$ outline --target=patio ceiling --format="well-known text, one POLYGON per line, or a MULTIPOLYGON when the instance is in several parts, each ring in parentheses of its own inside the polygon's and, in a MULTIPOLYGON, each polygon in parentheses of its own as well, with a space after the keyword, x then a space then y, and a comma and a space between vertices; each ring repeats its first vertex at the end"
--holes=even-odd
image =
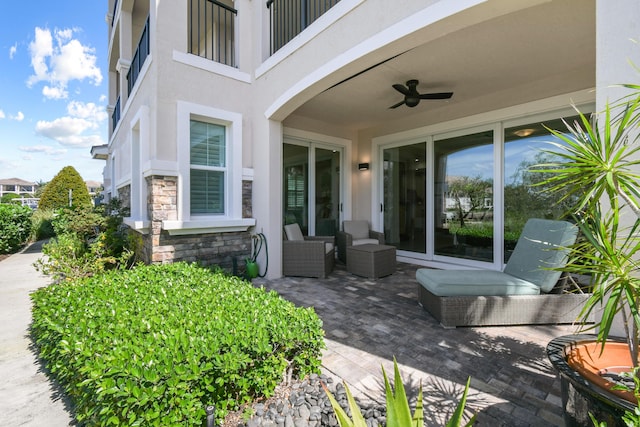
POLYGON ((591 0, 555 0, 474 25, 414 48, 366 71, 370 65, 363 66, 362 73, 326 90, 300 107, 285 121, 285 125, 301 120, 319 122, 350 131, 370 129, 374 132, 379 127, 400 129, 427 125, 583 89, 595 87, 595 2, 591 0), (449 100, 423 100, 414 108, 403 106, 392 110, 388 107, 402 100, 402 95, 391 87, 396 83, 404 84, 409 79, 419 79, 419 93, 453 91, 455 95, 449 100))

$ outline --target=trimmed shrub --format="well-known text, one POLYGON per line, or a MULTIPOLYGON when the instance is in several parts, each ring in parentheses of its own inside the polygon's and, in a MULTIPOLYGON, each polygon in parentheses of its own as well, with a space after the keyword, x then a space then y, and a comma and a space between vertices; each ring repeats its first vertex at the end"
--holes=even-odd
POLYGON ((260 396, 270 396, 289 372, 301 376, 318 371, 324 343, 320 320, 311 308, 297 308, 274 293, 256 288, 246 281, 190 264, 177 263, 161 265, 139 266, 133 269, 112 271, 87 279, 42 288, 32 294, 33 304, 32 334, 46 365, 74 402, 78 421, 88 426, 201 426, 205 416, 204 405, 216 404, 216 419, 221 420, 229 410, 234 410, 260 396))
POLYGON ((73 166, 66 166, 46 185, 40 198, 38 206, 42 209, 55 209, 69 207, 69 191, 71 190, 73 206, 92 206, 90 195, 82 178, 73 166))
POLYGON ((29 207, 13 204, 0 204, 0 253, 4 254, 16 252, 19 249, 28 241, 31 231, 31 219, 32 211, 29 207))

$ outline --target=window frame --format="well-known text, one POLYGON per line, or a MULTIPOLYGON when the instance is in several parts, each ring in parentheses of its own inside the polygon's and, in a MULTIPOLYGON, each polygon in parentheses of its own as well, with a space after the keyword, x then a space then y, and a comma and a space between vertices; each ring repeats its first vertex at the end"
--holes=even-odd
POLYGON ((242 218, 242 181, 243 177, 242 160, 242 114, 184 101, 177 101, 177 159, 178 165, 177 202, 177 220, 162 220, 162 228, 166 230, 172 235, 211 233, 221 232, 246 231, 249 227, 255 225, 255 218, 242 218), (223 126, 225 127, 226 167, 226 179, 224 187, 225 194, 224 198, 225 208, 223 214, 191 214, 191 207, 190 158, 191 152, 190 125, 192 119, 223 126))
MULTIPOLYGON (((195 122, 215 126, 222 128, 224 133, 223 150, 223 156, 222 166, 218 165, 206 165, 193 163, 192 153, 193 155, 192 134, 190 130, 190 153, 189 174, 190 182, 194 170, 206 172, 213 172, 222 173, 223 187, 223 193, 220 201, 222 205, 222 212, 211 212, 195 213, 191 212, 192 217, 225 216, 228 206, 228 194, 227 187, 228 179, 229 151, 228 149, 227 126, 208 120, 203 120, 197 117, 190 117, 190 125, 195 122)), ((190 204, 190 211, 193 207, 193 186, 189 184, 190 204)))

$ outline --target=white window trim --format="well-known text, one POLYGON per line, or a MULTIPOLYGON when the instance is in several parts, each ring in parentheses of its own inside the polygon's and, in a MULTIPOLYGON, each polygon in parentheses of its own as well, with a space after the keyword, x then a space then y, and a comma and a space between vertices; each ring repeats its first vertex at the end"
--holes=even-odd
POLYGON ((242 114, 178 100, 177 105, 177 152, 178 168, 177 201, 177 220, 164 220, 161 227, 173 235, 245 231, 250 227, 255 225, 255 218, 242 218, 242 179, 243 175, 242 160, 242 114), (221 215, 191 215, 190 208, 190 122, 193 119, 226 126, 227 172, 225 186, 225 213, 221 215))

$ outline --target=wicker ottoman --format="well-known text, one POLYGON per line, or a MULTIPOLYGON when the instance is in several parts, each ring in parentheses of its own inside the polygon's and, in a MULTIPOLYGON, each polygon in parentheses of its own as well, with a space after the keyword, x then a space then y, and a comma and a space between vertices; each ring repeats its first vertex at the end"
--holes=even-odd
POLYGON ((396 265, 396 248, 393 246, 374 244, 365 244, 363 245, 351 246, 347 247, 346 253, 347 263, 347 270, 353 274, 375 279, 395 273, 396 265))

